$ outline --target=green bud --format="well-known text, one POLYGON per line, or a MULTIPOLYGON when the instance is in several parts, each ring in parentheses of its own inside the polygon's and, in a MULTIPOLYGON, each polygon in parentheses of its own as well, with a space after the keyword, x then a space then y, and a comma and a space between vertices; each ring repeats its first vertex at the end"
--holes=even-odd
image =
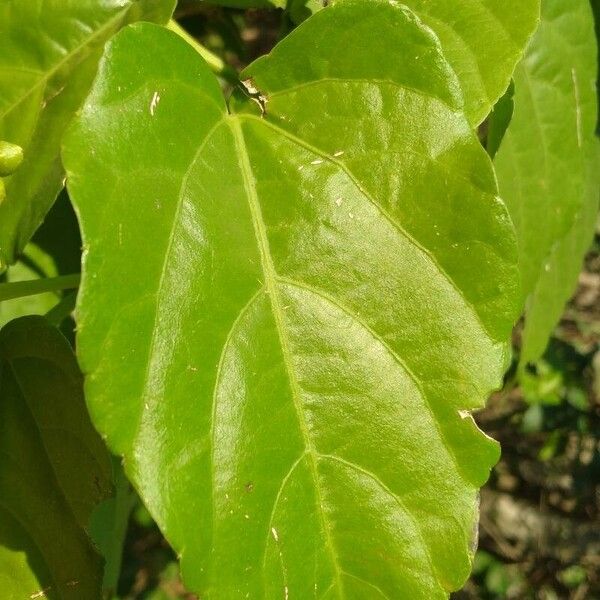
POLYGON ((0 141, 0 176, 7 176, 12 174, 20 165, 23 159, 23 150, 20 146, 4 141, 0 141))

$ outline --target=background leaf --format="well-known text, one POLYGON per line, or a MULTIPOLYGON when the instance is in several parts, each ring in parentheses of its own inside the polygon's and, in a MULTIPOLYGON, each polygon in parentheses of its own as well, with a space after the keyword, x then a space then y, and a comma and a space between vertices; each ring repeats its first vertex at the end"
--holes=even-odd
POLYGON ((95 598, 101 596, 102 562, 88 538, 86 531, 92 507, 110 494, 110 462, 102 441, 92 427, 84 405, 81 376, 70 347, 65 338, 41 317, 27 317, 11 322, 0 331, 0 499, 0 579, 3 598, 13 599, 32 598, 44 590, 45 597, 53 600, 95 598))
POLYGON ((41 222, 63 185, 64 174, 59 155, 63 132, 88 92, 104 42, 122 26, 130 22, 142 19, 166 22, 174 8, 175 0, 13 0, 6 0, 0 8, 0 138, 24 147, 24 162, 14 174, 4 180, 7 196, 0 206, 0 272, 15 260, 41 222))
POLYGON ((169 32, 149 24, 127 28, 109 44, 90 98, 69 134, 64 149, 70 192, 82 222, 85 252, 78 311, 78 346, 93 420, 115 452, 125 455, 127 474, 181 558, 186 585, 210 598, 345 597, 443 598, 464 581, 470 570, 478 491, 497 457, 498 447, 478 430, 466 411, 482 406, 490 390, 500 385, 516 308, 518 278, 515 233, 497 192, 491 164, 462 111, 459 84, 436 39, 408 10, 388 2, 347 0, 317 13, 244 73, 266 98, 266 116, 255 101, 240 93, 228 112, 217 81, 194 50, 169 32), (418 57, 412 61, 388 60, 389 55, 418 57))
POLYGON ((495 160, 501 195, 508 205, 519 236, 523 290, 526 303, 526 316, 521 358, 522 364, 535 360, 542 354, 552 331, 575 287, 583 257, 590 244, 597 220, 600 180, 598 141, 595 135, 597 109, 596 82, 596 44, 593 18, 588 0, 578 0, 566 3, 559 0, 544 0, 541 23, 524 59, 515 72, 514 115, 495 160))

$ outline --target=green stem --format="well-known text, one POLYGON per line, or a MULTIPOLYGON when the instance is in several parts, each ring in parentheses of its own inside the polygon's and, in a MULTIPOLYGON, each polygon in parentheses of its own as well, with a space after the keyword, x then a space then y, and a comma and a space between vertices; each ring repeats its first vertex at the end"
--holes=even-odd
POLYGON ((174 20, 170 20, 166 27, 176 33, 191 45, 199 53, 209 66, 214 73, 228 82, 233 85, 237 85, 239 82, 238 74, 232 67, 228 65, 218 56, 209 50, 201 44, 174 20))
POLYGON ((72 313, 75 307, 77 295, 77 292, 70 292, 63 297, 62 300, 45 314, 46 319, 58 328, 64 320, 72 313))
POLYGON ((51 278, 14 282, 0 284, 0 302, 7 300, 49 292, 56 292, 67 289, 73 289, 78 287, 80 282, 80 273, 51 278))

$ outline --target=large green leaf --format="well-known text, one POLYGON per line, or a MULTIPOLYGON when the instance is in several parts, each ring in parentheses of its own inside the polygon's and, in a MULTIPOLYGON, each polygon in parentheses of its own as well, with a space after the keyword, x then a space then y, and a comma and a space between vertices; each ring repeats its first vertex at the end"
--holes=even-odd
MULTIPOLYGON (((481 123, 508 87, 512 73, 538 23, 540 8, 540 0, 522 0, 518 2, 510 2, 495 0, 401 0, 413 11, 438 35, 447 59, 457 74, 464 92, 467 116, 474 126, 481 123)), ((290 0, 289 5, 292 15, 303 15, 319 9, 324 3, 318 0, 290 0)), ((396 55, 392 53, 386 60, 414 60, 412 56, 396 55)))
POLYGON ((69 189, 84 229, 84 266, 78 306, 78 346, 92 418, 115 452, 125 455, 127 473, 181 558, 186 584, 206 598, 442 598, 462 584, 470 569, 478 490, 497 457, 497 445, 479 431, 466 411, 482 406, 489 392, 500 384, 516 309, 518 274, 513 226, 497 193, 492 166, 461 109, 459 85, 434 36, 408 10, 387 1, 346 0, 314 15, 244 74, 267 99, 264 117, 256 101, 235 99, 228 111, 216 79, 193 49, 171 33, 150 24, 127 28, 109 44, 90 97, 67 137, 64 153, 69 189), (391 55, 416 57, 414 61, 387 60, 391 55))
POLYGON ((63 185, 64 174, 60 159, 60 144, 64 130, 89 90, 104 43, 116 31, 125 24, 141 19, 165 22, 172 11, 175 0, 4 0, 0 6, 0 138, 21 145, 25 151, 24 161, 15 174, 5 179, 7 197, 0 205, 0 271, 14 261, 42 220, 63 185))
POLYGON ((543 352, 550 334, 575 286, 584 254, 589 246, 595 227, 600 189, 598 141, 595 136, 597 102, 595 88, 596 72, 596 44, 591 10, 588 0, 544 0, 541 25, 530 46, 526 56, 515 72, 514 115, 495 160, 501 195, 506 201, 516 226, 520 245, 523 290, 526 301, 526 314, 521 363, 535 360, 543 352))
MULTIPOLYGON (((467 116, 474 126, 482 122, 509 85, 512 73, 538 23, 540 8, 540 0, 522 0, 518 2, 510 2, 495 0, 402 0, 401 3, 413 10, 439 37, 446 57, 457 74, 464 92, 467 116)), ((211 0, 215 4, 244 8, 269 6, 286 7, 294 20, 300 21, 329 3, 322 0, 276 0, 211 0)), ((396 55, 392 52, 385 60, 392 61, 414 60, 413 56, 396 55)), ((348 27, 353 28, 357 24, 351 23, 348 27)))
POLYGON ((55 600, 100 598, 103 563, 88 539, 86 529, 92 508, 110 492, 110 461, 102 441, 91 425, 83 399, 82 378, 70 347, 65 338, 41 317, 26 317, 10 322, 0 332, 0 587, 3 599, 12 600, 39 597, 55 600))

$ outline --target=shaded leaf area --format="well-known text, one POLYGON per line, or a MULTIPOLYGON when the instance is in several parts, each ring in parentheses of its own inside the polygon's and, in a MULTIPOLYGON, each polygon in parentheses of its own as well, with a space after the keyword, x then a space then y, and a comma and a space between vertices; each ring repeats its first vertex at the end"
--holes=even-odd
POLYGON ((212 598, 297 596, 331 598, 359 596, 441 598, 462 584, 470 568, 478 489, 497 457, 497 445, 480 433, 466 411, 477 408, 501 381, 517 300, 516 244, 506 210, 498 196, 490 163, 464 115, 458 82, 436 39, 408 10, 390 3, 347 1, 317 13, 243 73, 266 96, 266 113, 241 93, 227 107, 215 78, 191 48, 171 33, 149 25, 128 27, 109 45, 94 89, 64 146, 70 193, 81 217, 85 250, 83 277, 77 312, 79 351, 93 420, 115 452, 125 455, 127 473, 181 559, 184 578, 190 588, 212 598), (391 50, 420 60, 388 62, 391 50))
POLYGON ((0 7, 0 138, 24 147, 24 161, 14 174, 4 179, 7 197, 0 205, 0 272, 15 261, 55 200, 64 183, 64 173, 60 159, 60 146, 64 130, 89 90, 103 46, 107 39, 125 24, 142 19, 167 22, 176 0, 101 0, 97 2, 34 0, 7 0, 0 7))
POLYGON ((479 133, 490 157, 494 159, 512 119, 514 108, 514 82, 512 82, 504 95, 496 104, 488 119, 479 130, 479 133))
POLYGON ((103 562, 89 540, 86 530, 92 508, 111 493, 110 463, 102 441, 91 425, 83 400, 82 379, 68 341, 41 317, 25 317, 11 322, 0 331, 0 496, 0 581, 3 599, 18 600, 23 598, 44 597, 54 600, 98 598, 101 592, 103 562))
POLYGON ((595 135, 597 113, 596 78, 597 74, 596 55, 597 51, 592 14, 588 0, 565 3, 559 0, 544 0, 541 24, 524 59, 515 72, 514 115, 495 159, 501 195, 508 205, 519 236, 523 289, 526 312, 521 358, 522 365, 539 357, 574 288, 583 258, 593 234, 597 217, 600 183, 598 140, 595 135))
MULTIPOLYGON (((287 0, 212 0, 210 4, 214 5, 240 9, 251 9, 274 8, 286 8, 287 0)), ((192 0, 192 3, 196 2, 200 3, 201 0, 192 0)))
POLYGON ((105 597, 112 598, 116 592, 122 566, 123 546, 130 514, 136 503, 136 497, 125 474, 119 459, 112 457, 112 468, 114 487, 114 494, 96 506, 89 521, 89 528, 90 536, 98 549, 104 560, 103 588, 105 597))

